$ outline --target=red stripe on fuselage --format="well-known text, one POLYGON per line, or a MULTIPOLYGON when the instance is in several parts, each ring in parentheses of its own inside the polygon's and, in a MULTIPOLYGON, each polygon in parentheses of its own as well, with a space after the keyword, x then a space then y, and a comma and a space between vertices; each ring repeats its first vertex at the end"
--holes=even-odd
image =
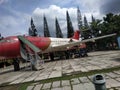
POLYGON ((49 46, 51 42, 50 38, 44 37, 32 37, 28 36, 27 38, 26 36, 26 39, 33 43, 33 44, 39 48, 43 51, 47 49, 49 46))
MULTIPOLYGON (((9 58, 13 58, 21 56, 20 55, 20 42, 16 36, 11 36, 13 37, 8 37, 3 39, 0 43, 0 57, 9 58)), ((36 37, 26 36, 25 38, 28 40, 43 51, 47 49, 49 46, 51 42, 50 38, 40 37, 36 37)))

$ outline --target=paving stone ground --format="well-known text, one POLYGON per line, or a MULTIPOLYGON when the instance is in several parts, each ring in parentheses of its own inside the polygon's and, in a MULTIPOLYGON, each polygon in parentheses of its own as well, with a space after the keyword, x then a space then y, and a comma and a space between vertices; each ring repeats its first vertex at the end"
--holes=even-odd
MULTIPOLYGON (((38 89, 43 90, 95 90, 95 87, 92 81, 91 82, 92 76, 85 76, 83 77, 79 77, 66 80, 61 80, 48 83, 38 84, 38 85, 33 85, 34 87, 34 89, 33 88, 31 85, 27 87, 27 90, 29 89, 29 90, 35 90, 35 88, 39 87, 37 86, 40 85, 40 88, 38 89), (41 88, 42 84, 44 87, 41 88), (30 89, 31 87, 33 89, 30 89), (60 84, 61 81, 61 86, 60 84)), ((118 79, 118 77, 115 77, 113 80, 113 78, 108 76, 109 74, 110 73, 105 73, 102 75, 106 77, 104 78, 108 77, 110 77, 106 79, 106 84, 105 84, 107 89, 110 90, 120 90, 120 81, 116 79, 118 79)), ((118 75, 118 74, 113 73, 116 75, 118 75)), ((120 78, 120 74, 119 73, 119 78, 120 78)), ((119 72, 120 72, 120 70, 118 71, 119 72)))
MULTIPOLYGON (((10 71, 12 72, 5 73, 1 73, 7 70, 9 69, 3 70, 0 71, 0 86, 7 84, 9 85, 16 84, 33 81, 34 82, 41 80, 43 80, 57 77, 61 77, 64 75, 71 75, 78 72, 81 73, 91 72, 96 70, 111 69, 111 68, 120 67, 120 50, 117 51, 104 51, 94 52, 88 53, 89 57, 82 58, 78 58, 66 60, 61 60, 52 62, 48 62, 43 64, 43 69, 42 69, 38 71, 27 71, 23 70, 16 72, 10 71)), ((86 75, 82 77, 73 78, 69 80, 61 80, 48 83, 44 83, 35 84, 34 86, 34 83, 27 87, 27 90, 36 90, 39 88, 41 88, 41 90, 79 90, 79 89, 76 88, 81 88, 80 90, 93 90, 94 86, 91 81, 91 77, 93 76, 86 75), (84 87, 87 85, 89 87, 84 87), (90 88, 92 89, 87 89, 90 88)), ((110 72, 107 73, 103 73, 106 79, 106 86, 111 90, 116 88, 116 90, 120 90, 120 69, 118 70, 114 70, 110 72), (114 81, 114 85, 113 83, 114 81)), ((40 68, 42 67, 37 67, 40 68)))

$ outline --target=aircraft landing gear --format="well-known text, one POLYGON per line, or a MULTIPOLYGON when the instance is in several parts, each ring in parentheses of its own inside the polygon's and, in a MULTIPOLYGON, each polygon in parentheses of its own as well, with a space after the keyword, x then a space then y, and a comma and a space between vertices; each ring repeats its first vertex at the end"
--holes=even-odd
MULTIPOLYGON (((30 57, 32 58, 30 59, 31 65, 31 70, 36 71, 41 70, 39 69, 43 69, 43 67, 44 66, 40 65, 44 63, 40 63, 40 59, 39 55, 37 53, 36 52, 35 55, 31 55, 30 57), (39 63, 38 61, 39 59, 39 63), (38 67, 38 65, 39 65, 39 66, 38 67)), ((45 62, 43 61, 41 61, 41 62, 45 62)), ((30 54, 29 53, 29 55, 30 55, 30 54)))
POLYGON ((69 56, 70 54, 68 49, 67 51, 65 51, 66 60, 67 59, 71 58, 69 56))
POLYGON ((38 69, 34 66, 36 65, 31 65, 31 69, 34 71, 38 71, 38 69))
POLYGON ((20 70, 19 61, 18 59, 13 59, 14 71, 19 71, 20 70))
MULTIPOLYGON (((31 60, 30 58, 31 64, 31 70, 36 71, 38 71, 37 67, 37 63, 38 57, 36 52, 35 55, 31 55, 31 60)), ((30 55, 30 54, 29 53, 29 55, 30 55)))
POLYGON ((49 53, 51 61, 54 61, 54 53, 50 53, 50 55, 49 53))

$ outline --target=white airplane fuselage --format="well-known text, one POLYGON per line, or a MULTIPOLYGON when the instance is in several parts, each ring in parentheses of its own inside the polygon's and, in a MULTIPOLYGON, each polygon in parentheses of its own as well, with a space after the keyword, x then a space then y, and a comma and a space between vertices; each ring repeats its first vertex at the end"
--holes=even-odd
POLYGON ((56 48, 53 47, 65 45, 71 43, 71 42, 75 42, 79 40, 67 38, 50 38, 51 42, 48 48, 41 53, 45 53, 58 51, 64 51, 70 48, 71 47, 62 46, 64 47, 56 48))

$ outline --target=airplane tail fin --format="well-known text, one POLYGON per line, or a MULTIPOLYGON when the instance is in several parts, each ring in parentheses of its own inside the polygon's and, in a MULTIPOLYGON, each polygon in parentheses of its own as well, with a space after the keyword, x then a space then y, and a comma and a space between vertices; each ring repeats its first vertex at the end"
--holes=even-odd
POLYGON ((79 38, 80 34, 80 31, 78 29, 76 32, 75 30, 73 37, 71 38, 78 40, 79 40, 80 36, 79 38))

